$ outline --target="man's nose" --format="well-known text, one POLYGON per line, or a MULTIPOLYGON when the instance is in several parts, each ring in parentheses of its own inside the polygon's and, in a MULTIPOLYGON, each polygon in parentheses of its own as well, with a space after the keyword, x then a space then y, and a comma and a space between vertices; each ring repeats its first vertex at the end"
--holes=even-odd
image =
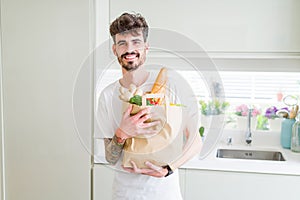
POLYGON ((129 43, 127 43, 126 48, 127 53, 128 52, 132 52, 135 51, 135 48, 133 44, 129 43))

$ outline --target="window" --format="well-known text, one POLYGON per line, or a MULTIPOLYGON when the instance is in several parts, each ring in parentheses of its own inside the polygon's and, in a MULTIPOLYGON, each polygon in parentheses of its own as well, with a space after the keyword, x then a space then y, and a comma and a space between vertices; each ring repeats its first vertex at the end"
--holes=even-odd
MULTIPOLYGON (((300 72, 240 72, 224 71, 219 73, 222 80, 225 93, 225 97, 227 101, 234 103, 240 103, 242 102, 250 104, 278 104, 280 101, 277 100, 277 94, 281 93, 284 95, 293 95, 300 96, 300 72)), ((178 70, 178 71, 187 81, 191 85, 194 92, 196 96, 199 100, 202 99, 209 98, 209 93, 206 85, 203 79, 199 79, 199 76, 192 71, 188 71, 178 70)), ((104 87, 109 84, 117 80, 121 75, 121 69, 108 69, 103 75, 99 81, 97 85, 97 93, 99 94, 104 87)))
MULTIPOLYGON (((248 105, 254 105, 259 108, 262 114, 263 114, 266 108, 272 106, 282 107, 286 106, 278 96, 279 94, 288 95, 292 95, 300 97, 300 72, 253 72, 223 71, 219 73, 222 80, 222 84, 224 88, 225 96, 225 101, 230 104, 227 114, 229 115, 235 112, 235 108, 242 103, 248 105)), ((199 78, 199 75, 193 71, 177 70, 186 80, 191 86, 198 100, 209 100, 210 98, 208 89, 204 80, 199 78)), ((108 69, 98 82, 97 87, 97 94, 100 94, 101 90, 107 85, 115 81, 119 77, 121 77, 121 69, 108 69)), ((231 118, 226 120, 232 120, 231 118)))
MULTIPOLYGON (((225 96, 226 100, 234 102, 242 102, 258 104, 264 103, 268 103, 272 104, 277 103, 277 93, 283 93, 283 95, 300 95, 300 72, 252 72, 222 71, 224 72, 219 72, 225 92, 225 96)), ((209 98, 209 94, 206 87, 204 82, 192 71, 184 71, 180 70, 180 72, 184 78, 188 81, 193 88, 194 92, 199 99, 209 98)))

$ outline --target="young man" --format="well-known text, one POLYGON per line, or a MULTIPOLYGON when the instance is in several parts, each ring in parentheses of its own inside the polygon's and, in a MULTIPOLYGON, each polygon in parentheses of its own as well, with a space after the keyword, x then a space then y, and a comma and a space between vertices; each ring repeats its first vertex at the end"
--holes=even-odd
MULTIPOLYGON (((122 68, 122 78, 114 83, 106 87, 101 94, 98 102, 97 118, 101 131, 105 136, 105 154, 108 162, 115 165, 117 169, 115 175, 113 189, 113 200, 136 199, 145 199, 150 200, 163 199, 182 200, 181 196, 178 177, 178 168, 195 155, 200 152, 202 144, 199 134, 196 133, 198 129, 198 113, 197 105, 188 105, 190 112, 187 112, 185 119, 186 127, 183 132, 183 136, 189 135, 179 158, 164 166, 158 166, 148 161, 144 163, 148 168, 139 169, 134 162, 131 162, 132 167, 122 167, 122 153, 125 141, 130 138, 140 135, 155 134, 154 130, 148 128, 158 125, 159 121, 155 121, 148 123, 144 122, 153 116, 149 109, 144 109, 131 117, 132 105, 122 114, 122 102, 119 98, 118 92, 120 87, 129 88, 130 84, 145 88, 149 90, 157 75, 146 70, 145 65, 146 57, 149 46, 147 42, 148 32, 148 26, 144 18, 138 14, 133 14, 125 13, 113 21, 110 27, 110 32, 114 43, 112 47, 113 52, 122 68)), ((169 79, 168 84, 176 94, 180 94, 180 90, 175 85, 175 80, 169 79)))

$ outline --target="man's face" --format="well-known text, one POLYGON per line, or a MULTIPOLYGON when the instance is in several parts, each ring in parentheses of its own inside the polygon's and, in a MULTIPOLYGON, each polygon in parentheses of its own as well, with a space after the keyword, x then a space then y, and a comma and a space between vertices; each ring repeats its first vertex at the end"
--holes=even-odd
POLYGON ((115 55, 116 55, 121 66, 127 71, 132 71, 136 70, 140 66, 144 64, 146 59, 146 55, 148 48, 148 44, 144 42, 144 39, 141 31, 139 31, 138 34, 127 33, 123 34, 117 34, 115 37, 115 43, 113 46, 113 51, 115 55))

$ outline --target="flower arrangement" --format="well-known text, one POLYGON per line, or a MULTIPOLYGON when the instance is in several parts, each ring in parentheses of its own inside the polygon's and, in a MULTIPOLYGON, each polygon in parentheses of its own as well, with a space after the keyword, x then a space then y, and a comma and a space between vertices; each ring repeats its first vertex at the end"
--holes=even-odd
POLYGON ((224 114, 226 109, 228 108, 230 104, 227 102, 221 102, 218 100, 214 100, 206 102, 202 100, 199 101, 199 102, 201 106, 201 113, 204 115, 217 115, 224 114))
MULTIPOLYGON (((248 116, 248 111, 249 109, 247 105, 246 104, 242 104, 236 107, 236 112, 234 113, 238 116, 248 116)), ((254 106, 253 105, 251 116, 254 117, 255 117, 260 114, 260 110, 258 109, 254 106)))
POLYGON ((286 107, 279 109, 275 106, 270 106, 272 107, 268 107, 265 112, 265 115, 264 116, 269 119, 273 119, 278 118, 280 117, 277 115, 276 116, 276 112, 280 110, 284 110, 289 111, 287 107, 286 107))

